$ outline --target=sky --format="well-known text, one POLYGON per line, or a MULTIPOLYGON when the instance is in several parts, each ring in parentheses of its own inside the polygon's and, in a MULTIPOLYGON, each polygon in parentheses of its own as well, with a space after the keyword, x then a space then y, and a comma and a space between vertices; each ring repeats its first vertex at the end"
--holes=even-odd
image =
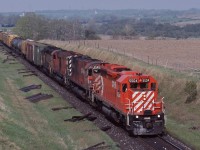
POLYGON ((118 9, 166 9, 179 10, 183 10, 193 8, 200 8, 200 0, 0 0, 0 12, 15 12, 42 10, 49 10, 70 9, 111 9, 109 10, 118 9))

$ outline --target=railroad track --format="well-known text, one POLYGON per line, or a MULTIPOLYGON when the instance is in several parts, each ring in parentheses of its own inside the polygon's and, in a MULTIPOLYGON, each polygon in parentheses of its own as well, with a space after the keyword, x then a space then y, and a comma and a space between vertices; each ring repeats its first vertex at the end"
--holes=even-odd
POLYGON ((174 142, 168 140, 161 136, 156 136, 154 137, 140 137, 140 140, 145 143, 149 145, 151 149, 158 150, 189 150, 190 148, 184 146, 174 142))
MULTIPOLYGON (((109 126, 110 126, 110 130, 104 131, 119 145, 120 149, 127 150, 133 150, 131 149, 138 150, 147 150, 145 149, 151 150, 149 149, 156 150, 163 150, 161 149, 167 150, 190 149, 187 147, 176 147, 174 142, 174 146, 169 142, 165 141, 160 137, 140 137, 136 138, 130 137, 126 131, 122 128, 118 126, 115 125, 105 118, 105 116, 101 113, 93 108, 87 103, 84 102, 79 99, 72 93, 68 91, 64 87, 60 85, 52 79, 39 70, 34 66, 29 63, 25 60, 20 57, 15 58, 27 68, 32 71, 34 71, 41 80, 51 87, 57 92, 68 102, 80 112, 85 115, 92 112, 93 117, 94 115, 98 119, 94 120, 94 124, 99 127, 99 131, 102 127, 109 126)), ((4 52, 6 49, 7 53, 5 54, 11 54, 9 55, 16 57, 14 56, 18 54, 13 54, 9 48, 5 47, 3 49, 4 52)), ((94 130, 91 129, 87 131, 85 132, 98 132, 98 130, 94 130)), ((109 148, 107 149, 113 149, 111 148, 113 147, 109 148)), ((81 121, 80 124, 81 126, 81 121)))
POLYGON ((160 136, 158 136, 158 138, 169 144, 173 147, 178 150, 182 150, 182 148, 179 148, 181 147, 176 145, 170 141, 167 140, 160 136))

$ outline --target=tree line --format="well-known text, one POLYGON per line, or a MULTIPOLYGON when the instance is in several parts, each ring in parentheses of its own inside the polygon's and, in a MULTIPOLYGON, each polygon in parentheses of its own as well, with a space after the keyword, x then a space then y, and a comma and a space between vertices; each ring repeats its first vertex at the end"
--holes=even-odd
POLYGON ((17 22, 15 28, 13 29, 14 33, 15 33, 26 39, 30 38, 36 40, 45 39, 64 40, 71 40, 90 39, 94 39, 98 38, 95 31, 86 26, 84 26, 78 21, 80 20, 73 19, 69 20, 57 19, 49 19, 42 16, 37 15, 34 13, 26 13, 25 16, 21 17, 17 22))
POLYGON ((124 36, 128 37, 139 36, 152 37, 150 38, 159 37, 167 37, 180 39, 181 38, 187 38, 191 37, 198 38, 200 37, 200 24, 193 24, 182 27, 170 24, 171 23, 159 23, 157 22, 153 19, 149 19, 149 18, 137 20, 135 19, 130 19, 126 18, 128 19, 118 19, 114 20, 104 23, 100 26, 97 29, 97 33, 102 34, 112 35, 113 37, 118 36, 124 36))
POLYGON ((37 15, 34 13, 26 13, 25 16, 19 18, 15 25, 14 32, 24 38, 29 38, 37 40, 44 39, 67 40, 73 40, 88 39, 92 40, 95 39, 99 39, 98 34, 110 35, 114 38, 121 36, 125 38, 131 38, 141 36, 147 37, 151 39, 158 37, 167 37, 179 39, 183 38, 187 38, 191 37, 198 38, 200 37, 200 24, 187 25, 183 27, 176 26, 172 24, 168 23, 160 23, 155 20, 156 19, 146 18, 141 19, 112 17, 108 18, 98 18, 98 21, 94 18, 86 22, 81 22, 77 19, 72 18, 67 20, 61 19, 51 19, 41 16, 37 15))
POLYGON ((16 23, 20 17, 16 15, 14 15, 4 16, 0 14, 0 25, 3 27, 13 27, 16 23))

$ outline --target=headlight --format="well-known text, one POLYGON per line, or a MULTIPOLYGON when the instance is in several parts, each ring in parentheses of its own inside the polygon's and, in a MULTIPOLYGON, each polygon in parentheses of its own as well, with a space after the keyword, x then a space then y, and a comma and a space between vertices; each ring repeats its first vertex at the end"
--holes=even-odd
POLYGON ((162 116, 159 115, 156 117, 160 118, 162 116))
POLYGON ((139 117, 140 116, 136 116, 137 120, 139 117))

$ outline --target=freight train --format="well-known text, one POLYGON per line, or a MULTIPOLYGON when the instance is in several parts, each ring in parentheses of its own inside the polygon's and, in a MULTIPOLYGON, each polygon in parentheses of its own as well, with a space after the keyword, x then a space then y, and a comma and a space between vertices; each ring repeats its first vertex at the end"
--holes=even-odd
POLYGON ((109 118, 119 124, 124 126, 131 135, 155 135, 162 134, 165 128, 164 109, 164 104, 163 99, 158 97, 158 83, 152 76, 143 74, 139 72, 131 70, 125 66, 104 62, 76 52, 65 50, 46 44, 39 43, 32 40, 24 40, 19 36, 3 32, 0 32, 0 41, 8 47, 12 49, 12 51, 19 54, 28 61, 53 78, 58 82, 62 83, 66 88, 72 90, 77 96, 91 104, 94 107, 100 110, 109 118))

